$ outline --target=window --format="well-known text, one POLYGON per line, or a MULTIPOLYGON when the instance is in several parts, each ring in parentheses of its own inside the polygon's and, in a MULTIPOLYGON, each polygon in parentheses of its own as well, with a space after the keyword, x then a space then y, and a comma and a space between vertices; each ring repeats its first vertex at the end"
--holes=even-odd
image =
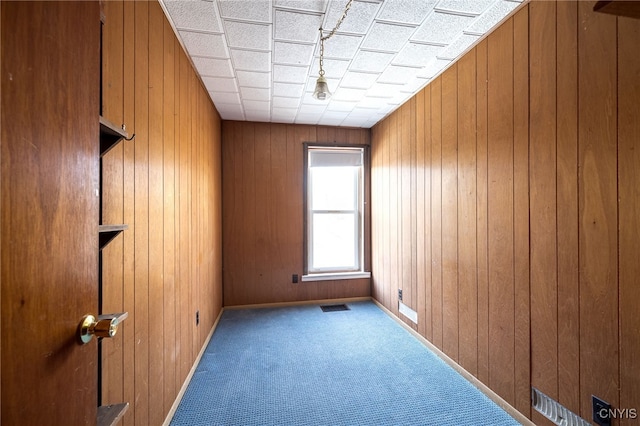
POLYGON ((333 147, 311 145, 305 145, 306 195, 305 199, 306 215, 305 243, 306 255, 305 279, 310 280, 314 276, 329 279, 341 278, 337 274, 345 278, 355 277, 364 272, 364 245, 365 225, 364 221, 365 167, 365 146, 333 147))

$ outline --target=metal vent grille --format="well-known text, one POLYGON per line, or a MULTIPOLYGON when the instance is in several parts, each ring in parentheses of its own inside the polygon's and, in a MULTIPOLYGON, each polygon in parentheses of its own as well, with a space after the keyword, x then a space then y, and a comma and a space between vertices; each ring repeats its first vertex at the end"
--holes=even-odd
POLYGON ((330 312, 343 311, 350 310, 350 308, 345 304, 336 304, 334 305, 328 305, 320 306, 323 312, 330 312))
POLYGON ((590 426, 590 423, 586 421, 559 403, 532 386, 532 406, 535 409, 555 424, 561 426, 590 426))

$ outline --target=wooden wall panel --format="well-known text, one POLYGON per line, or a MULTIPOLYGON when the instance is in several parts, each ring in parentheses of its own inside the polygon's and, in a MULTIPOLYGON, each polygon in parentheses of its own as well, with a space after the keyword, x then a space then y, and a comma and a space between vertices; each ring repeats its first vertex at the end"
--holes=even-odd
MULTIPOLYGON (((538 388, 587 420, 591 419, 591 395, 597 395, 621 410, 639 407, 638 352, 637 288, 638 214, 637 141, 640 134, 636 118, 640 68, 635 50, 639 41, 637 20, 593 13, 593 2, 557 1, 533 1, 526 4, 413 99, 429 108, 416 108, 416 131, 417 183, 421 180, 420 166, 427 155, 429 181, 411 188, 416 197, 415 222, 432 252, 422 249, 419 235, 416 256, 409 268, 418 268, 418 294, 430 309, 419 309, 418 331, 537 424, 551 424, 530 408, 530 386, 538 388), (451 269, 451 233, 457 234, 456 274, 451 269), (457 181, 452 185, 451 164, 452 146, 457 146, 457 181), (457 277, 457 300, 448 293, 452 275, 457 277), (448 322, 448 314, 459 311, 457 327, 448 322), (421 276, 420 269, 428 263, 430 272, 421 276), (449 198, 457 190, 457 201, 449 198), (457 349, 450 343, 458 339, 457 349)), ((375 152, 393 151, 395 145, 404 146, 406 135, 395 127, 397 111, 372 129, 372 146, 375 152)), ((404 163, 393 157, 374 167, 385 167, 376 183, 389 193, 402 190, 393 176, 403 173, 404 163)), ((403 235, 396 241, 375 240, 372 260, 384 270, 396 260, 386 258, 397 246, 409 246, 403 235)), ((408 274, 404 270, 381 281, 380 285, 396 290, 395 278, 408 274)), ((381 287, 375 292, 392 295, 380 301, 386 306, 395 304, 394 293, 381 287)), ((625 425, 634 419, 626 418, 618 422, 625 425)), ((387 219, 378 226, 389 227, 387 219)))
POLYGON ((431 254, 432 258, 431 279, 431 309, 432 341, 438 348, 442 349, 443 335, 443 308, 442 304, 443 294, 442 272, 443 274, 442 253, 443 232, 442 227, 443 220, 442 203, 442 79, 439 77, 431 83, 431 170, 431 254))
POLYGON ((398 315, 398 295, 397 291, 402 285, 402 277, 399 275, 400 271, 401 260, 400 256, 401 250, 399 235, 401 234, 399 216, 399 209, 398 205, 399 195, 400 170, 397 166, 399 159, 398 126, 398 110, 390 116, 388 129, 390 141, 388 163, 390 166, 389 175, 389 247, 390 247, 387 260, 389 269, 389 306, 392 312, 398 315))
POLYGON ((513 152, 513 20, 508 20, 488 37, 488 227, 489 319, 489 384, 501 397, 510 402, 514 401, 514 258, 513 175, 514 171, 513 152))
POLYGON ((617 97, 616 76, 617 72, 616 49, 616 20, 606 15, 593 13, 590 3, 579 2, 580 29, 578 47, 579 60, 578 77, 579 96, 578 135, 579 204, 580 324, 580 364, 581 416, 589 418, 591 410, 591 395, 599 396, 614 406, 618 406, 619 398, 618 282, 617 187, 617 122, 616 111, 617 97))
MULTIPOLYGON (((122 2, 110 2, 103 5, 105 12, 110 14, 111 18, 102 24, 108 28, 103 30, 103 49, 118 53, 103 56, 102 67, 103 85, 110 87, 111 96, 102 98, 102 116, 119 126, 124 122, 124 77, 122 72, 124 56, 123 44, 124 40, 123 23, 124 6, 122 2)), ((124 189, 122 178, 124 171, 124 164, 123 160, 125 144, 119 143, 101 158, 102 176, 102 222, 106 224, 124 224, 124 189)), ((124 272, 124 235, 120 235, 100 252, 103 265, 111 265, 103 270, 102 307, 102 312, 125 312, 123 296, 124 272)), ((123 339, 103 339, 101 343, 102 357, 101 378, 103 385, 101 399, 105 401, 124 401, 124 360, 123 339)))
MULTIPOLYGON (((531 270, 531 361, 531 385, 558 401, 558 353, 555 349, 558 341, 558 311, 549 307, 558 305, 557 259, 558 261, 557 218, 557 187, 556 163, 557 153, 556 122, 557 118, 556 103, 556 2, 533 2, 530 7, 530 91, 540 96, 531 96, 530 135, 530 185, 532 189, 530 196, 531 210, 530 226, 531 232, 530 252, 531 270)), ((537 422, 545 421, 543 416, 534 411, 532 419, 537 422)))
POLYGON ((529 219, 530 215, 529 188, 529 91, 529 12, 528 8, 523 8, 513 16, 514 60, 513 72, 514 94, 514 132, 513 136, 514 150, 514 308, 514 364, 515 408, 528 417, 531 415, 530 330, 530 302, 529 219))
POLYGON ((134 327, 135 349, 134 371, 136 379, 148 378, 147 380, 135 380, 137 398, 132 403, 135 424, 149 424, 149 332, 149 225, 149 98, 149 2, 135 2, 135 44, 134 87, 135 104, 134 109, 135 113, 134 128, 136 135, 134 147, 134 200, 145 200, 145 202, 134 202, 134 221, 136 225, 133 231, 136 257, 134 274, 135 286, 134 294, 135 314, 132 319, 134 327))
MULTIPOLYGON (((416 268, 416 310, 419 317, 425 319, 418 323, 417 327, 421 335, 426 335, 426 329, 427 308, 426 303, 426 270, 429 257, 427 253, 428 238, 426 232, 428 224, 426 224, 426 208, 428 205, 425 199, 425 178, 427 174, 425 143, 425 91, 420 91, 416 97, 416 109, 413 115, 416 120, 416 143, 415 166, 416 170, 415 183, 415 190, 413 194, 415 198, 415 213, 413 217, 416 222, 415 232, 416 240, 415 262, 416 268)), ((371 167, 375 173, 379 170, 376 165, 371 167)), ((374 147, 379 150, 379 144, 374 147)), ((374 211, 378 211, 377 207, 374 207, 374 211)), ((377 245, 372 242, 372 246, 377 245)), ((372 187, 377 187, 372 184, 372 187)), ((376 257, 375 260, 380 259, 376 257)))
POLYGON ((478 300, 477 287, 477 243, 476 184, 477 143, 476 136, 476 56, 474 52, 460 60, 458 64, 458 90, 457 95, 458 115, 458 191, 457 195, 458 257, 457 261, 459 302, 458 306, 459 324, 459 352, 458 363, 475 376, 477 372, 478 333, 477 327, 478 300))
POLYGON ((577 1, 561 1, 556 4, 556 51, 557 71, 556 75, 557 103, 557 111, 562 111, 557 116, 557 145, 557 208, 558 298, 558 401, 577 414, 580 410, 579 357, 579 280, 578 261, 579 257, 578 232, 578 195, 577 98, 578 94, 577 79, 577 38, 578 26, 577 1))
POLYGON ((175 349, 174 343, 176 339, 176 297, 175 292, 176 272, 176 244, 175 227, 176 221, 175 184, 176 180, 175 117, 176 112, 175 103, 176 99, 175 94, 176 79, 175 75, 176 53, 179 49, 169 22, 164 20, 163 30, 164 46, 165 53, 163 65, 164 73, 163 100, 163 210, 163 274, 164 278, 163 323, 163 412, 170 410, 180 385, 176 380, 175 349))
POLYGON ((488 55, 487 50, 488 44, 486 39, 479 43, 476 49, 477 95, 477 163, 476 167, 477 179, 476 187, 477 193, 476 199, 477 225, 477 286, 478 308, 477 321, 478 343, 478 378, 486 384, 489 379, 489 314, 488 291, 488 184, 487 130, 488 126, 487 120, 488 82, 487 71, 488 55))
POLYGON ((303 233, 302 185, 303 142, 334 142, 352 144, 369 144, 369 131, 364 129, 338 129, 329 127, 224 121, 222 127, 223 198, 224 248, 224 305, 237 305, 369 296, 371 292, 369 279, 335 281, 292 283, 292 274, 303 275, 302 247, 303 233))
POLYGON ((411 152, 410 122, 411 106, 411 102, 406 102, 398 111, 398 128, 399 186, 400 190, 395 193, 398 195, 399 226, 398 231, 399 245, 398 249, 399 259, 398 263, 399 271, 399 283, 398 288, 403 289, 403 302, 412 309, 416 309, 413 292, 411 278, 414 263, 412 259, 412 249, 411 245, 413 230, 411 226, 412 212, 411 207, 411 197, 412 193, 411 182, 411 163, 412 159, 411 152))
POLYGON ((116 338, 104 344, 103 361, 107 374, 103 378, 103 403, 129 402, 131 406, 123 420, 123 424, 161 424, 169 411, 199 351, 222 307, 221 194, 221 138, 220 119, 192 68, 159 4, 155 2, 114 2, 104 3, 103 114, 116 124, 124 124, 135 140, 122 142, 105 157, 105 189, 108 196, 103 204, 103 216, 111 222, 128 224, 129 228, 105 250, 103 280, 109 286, 108 311, 129 311, 129 317, 121 327, 116 338), (200 316, 200 324, 196 326, 196 310, 200 316))
MULTIPOLYGON (((638 102, 640 91, 638 80, 640 76, 640 60, 635 52, 640 41, 640 26, 636 20, 619 17, 618 22, 618 142, 618 158, 619 164, 618 177, 620 206, 619 211, 620 233, 619 247, 620 335, 620 396, 619 407, 624 408, 637 408, 640 403, 640 375, 637 374, 638 366, 637 356, 640 351, 640 316, 637 309, 640 304, 640 295, 638 291, 637 280, 640 275, 640 264, 637 257, 640 252, 640 151, 638 147, 638 135, 640 135, 640 108, 638 102)), ((628 418, 622 423, 631 425, 635 423, 636 419, 628 418)))
POLYGON ((442 348, 453 360, 458 361, 458 215, 458 127, 457 64, 455 64, 442 74, 442 189, 441 197, 442 201, 442 327, 443 339, 442 348))

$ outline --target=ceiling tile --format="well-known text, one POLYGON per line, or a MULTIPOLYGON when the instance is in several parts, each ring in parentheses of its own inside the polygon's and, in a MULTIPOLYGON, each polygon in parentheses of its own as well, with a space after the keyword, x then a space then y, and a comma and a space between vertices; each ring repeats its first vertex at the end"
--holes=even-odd
POLYGON ((382 72, 392 60, 395 54, 391 53, 387 53, 366 51, 360 50, 354 58, 349 68, 353 71, 378 72, 382 72))
POLYGON ((271 56, 270 52, 262 52, 242 50, 235 49, 231 49, 231 55, 235 69, 237 70, 256 71, 266 72, 270 71, 271 56))
POLYGON ((284 64, 301 65, 309 66, 312 60, 315 48, 315 45, 311 44, 304 44, 276 41, 274 44, 274 63, 284 64))
POLYGON ((223 34, 209 34, 186 31, 179 31, 179 33, 189 54, 193 56, 201 56, 223 58, 228 58, 229 56, 223 34))
POLYGON ((203 82, 208 91, 217 92, 238 92, 238 87, 235 78, 223 78, 203 76, 202 79, 203 82))
POLYGON ((432 59, 436 57, 436 55, 443 51, 443 47, 439 46, 429 45, 425 44, 409 43, 396 55, 392 62, 393 65, 397 65, 415 67, 423 67, 432 59))
POLYGON ((417 74, 417 77, 426 78, 431 78, 435 77, 438 73, 448 66, 451 62, 450 60, 442 59, 437 59, 433 60, 424 68, 417 74))
POLYGON ((273 87, 273 96, 293 97, 300 98, 304 90, 304 84, 295 84, 278 82, 274 82, 273 87))
POLYGON ((241 103, 239 93, 216 92, 211 92, 214 103, 237 104, 239 105, 241 103))
POLYGON ((271 84, 271 73, 267 72, 238 71, 237 70, 236 75, 240 86, 248 87, 265 88, 269 88, 271 84))
POLYGON ((176 28, 183 30, 190 30, 210 32, 221 32, 221 26, 215 2, 197 1, 169 1, 165 0, 164 3, 176 28))
POLYGON ((436 10, 445 10, 473 14, 477 15, 483 12, 492 4, 496 2, 496 0, 440 0, 436 6, 436 10))
POLYGON ((386 51, 395 52, 400 50, 414 32, 415 28, 411 27, 375 22, 372 27, 362 46, 363 48, 386 51))
POLYGON ((292 41, 314 43, 318 40, 319 34, 318 30, 321 24, 321 16, 315 14, 299 13, 283 10, 276 10, 274 20, 275 27, 274 38, 278 40, 287 40, 292 41))
POLYGON ((327 102, 322 103, 318 102, 318 103, 314 105, 310 104, 302 104, 299 109, 299 114, 312 114, 320 116, 326 109, 328 104, 327 102))
POLYGON ((232 21, 224 21, 224 26, 229 46, 233 48, 255 49, 262 50, 271 50, 271 26, 269 25, 256 24, 232 21))
POLYGON ((262 88, 240 87, 240 93, 243 100, 243 103, 246 107, 246 100, 270 101, 270 89, 266 88, 262 88))
MULTIPOLYGON (((362 36, 336 34, 324 42, 324 58, 352 59, 356 52, 363 38, 362 36)), ((316 54, 320 56, 320 47, 318 43, 316 54)))
POLYGON ((386 98, 392 98, 398 90, 398 84, 391 84, 379 83, 370 88, 367 92, 367 97, 386 98))
POLYGON ((415 77, 419 69, 405 67, 395 66, 391 65, 381 75, 378 80, 381 83, 401 84, 405 84, 415 77))
POLYGON ((293 122, 296 116, 297 112, 297 108, 282 108, 273 106, 272 115, 275 119, 286 120, 289 122, 293 122))
POLYGON ((387 98, 379 98, 368 96, 361 100, 356 108, 355 107, 353 112, 360 111, 364 114, 370 114, 374 111, 379 109, 387 105, 387 98))
POLYGON ((416 31, 411 38, 412 41, 416 41, 436 43, 447 44, 457 36, 462 33, 463 29, 471 25, 475 18, 466 16, 435 12, 428 17, 425 21, 416 31))
POLYGON ((261 122, 267 122, 271 121, 271 118, 270 111, 254 110, 246 110, 245 113, 246 118, 248 121, 261 122))
POLYGON ((239 113, 231 111, 228 111, 224 109, 224 105, 223 103, 222 107, 218 107, 216 104, 216 108, 220 114, 222 119, 224 120, 237 121, 245 121, 246 119, 244 113, 242 112, 239 113))
MULTIPOLYGON (((349 61, 345 60, 328 59, 324 58, 324 64, 325 78, 341 78, 346 71, 349 65, 349 61)), ((319 58, 315 58, 313 63, 311 73, 317 77, 319 72, 319 58)))
POLYGON ((303 1, 299 0, 274 0, 274 6, 277 7, 296 9, 318 12, 324 12, 327 4, 327 0, 307 0, 303 1))
POLYGON ((345 117, 344 112, 334 112, 326 111, 322 116, 320 120, 319 124, 329 126, 340 126, 345 117))
POLYGON ((232 114, 237 117, 239 116, 243 116, 244 112, 241 104, 237 103, 226 103, 216 102, 216 108, 221 114, 225 113, 228 114, 232 114))
POLYGON ((270 2, 262 0, 225 0, 217 2, 220 6, 221 14, 224 18, 231 18, 254 21, 271 22, 271 7, 270 2))
POLYGON ((300 124, 305 124, 314 125, 318 124, 319 120, 320 120, 321 116, 320 114, 312 114, 298 113, 295 120, 295 123, 300 124))
POLYGON ((501 21, 512 11, 521 4, 514 2, 501 0, 476 19, 472 25, 465 30, 475 34, 482 34, 488 31, 501 21))
POLYGON ((331 98, 332 100, 341 101, 357 102, 361 100, 366 94, 366 89, 353 89, 340 87, 336 89, 331 98))
POLYGON ((431 79, 425 78, 415 77, 400 88, 400 92, 405 93, 409 95, 413 95, 422 89, 431 79))
POLYGON ((269 113, 270 109, 270 101, 248 100, 244 100, 242 103, 246 114, 249 111, 260 111, 264 112, 269 113))
POLYGON ((273 78, 274 82, 282 82, 302 84, 306 82, 308 74, 308 67, 300 67, 284 65, 275 64, 273 67, 273 78))
POLYGON ((274 96, 272 99, 273 108, 286 108, 288 109, 293 108, 297 110, 300 101, 299 97, 294 98, 288 97, 284 97, 274 96))
POLYGON ((349 112, 353 110, 359 102, 349 101, 343 101, 332 98, 327 107, 327 111, 332 111, 349 112))
POLYGON ((416 25, 420 24, 433 8, 436 2, 435 0, 422 0, 418 1, 414 0, 387 0, 383 3, 383 7, 376 19, 412 24, 416 25))
POLYGON ((379 75, 380 74, 373 74, 363 73, 348 71, 343 78, 340 83, 340 87, 351 88, 368 89, 374 84, 379 75))
POLYGON ((464 34, 459 37, 451 44, 438 55, 439 58, 452 60, 455 59, 463 53, 480 38, 478 37, 480 36, 464 34))
POLYGON ((217 59, 201 57, 191 57, 198 72, 203 76, 229 77, 233 77, 233 69, 231 65, 231 61, 227 59, 217 59))
MULTIPOLYGON (((380 6, 379 3, 364 2, 358 1, 354 1, 351 6, 346 17, 338 30, 342 32, 365 34, 368 29, 371 25, 380 6)), ((344 0, 332 0, 329 5, 323 24, 323 28, 328 31, 334 28, 338 21, 342 17, 346 3, 344 0)))

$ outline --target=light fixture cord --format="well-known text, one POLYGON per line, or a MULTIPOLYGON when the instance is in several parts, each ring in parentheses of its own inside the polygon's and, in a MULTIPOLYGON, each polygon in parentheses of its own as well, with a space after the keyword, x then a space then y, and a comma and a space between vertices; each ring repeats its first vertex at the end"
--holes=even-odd
POLYGON ((320 66, 319 75, 323 77, 325 73, 323 69, 324 45, 324 41, 332 37, 336 32, 346 17, 349 10, 352 4, 353 0, 348 0, 342 15, 337 22, 334 28, 325 36, 323 36, 323 29, 321 26, 319 30, 320 32, 320 59, 319 64, 320 66))

